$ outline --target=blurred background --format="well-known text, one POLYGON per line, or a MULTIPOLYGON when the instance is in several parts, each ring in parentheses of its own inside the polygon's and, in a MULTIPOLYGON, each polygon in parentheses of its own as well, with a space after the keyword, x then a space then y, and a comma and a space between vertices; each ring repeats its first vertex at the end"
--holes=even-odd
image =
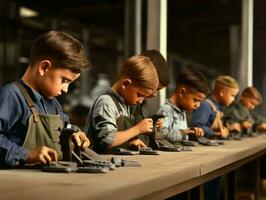
MULTIPOLYGON (((171 83, 166 92, 166 97, 175 85, 175 76, 180 68, 188 65, 197 67, 207 76, 210 82, 218 75, 227 74, 239 79, 240 83, 245 86, 246 76, 241 76, 243 62, 248 62, 243 54, 245 31, 243 26, 251 22, 244 18, 247 14, 243 5, 249 0, 172 0, 165 1, 149 0, 67 0, 63 1, 57 0, 0 0, 0 85, 13 81, 22 76, 28 64, 30 48, 35 38, 42 33, 51 30, 60 30, 71 34, 80 40, 84 45, 87 54, 93 65, 92 69, 82 75, 80 79, 72 84, 68 94, 64 95, 60 100, 63 104, 66 112, 76 109, 74 113, 80 113, 84 110, 84 115, 94 98, 103 90, 109 87, 116 79, 117 68, 122 61, 130 56, 155 46, 150 44, 149 37, 156 33, 156 26, 163 27, 165 52, 162 52, 167 59, 171 68, 171 83), (160 9, 163 2, 165 7, 165 21, 158 21, 157 17, 161 16, 160 9), (153 3, 157 4, 154 10, 153 3)), ((251 25, 252 35, 252 45, 248 47, 252 52, 251 57, 252 82, 260 91, 266 97, 266 42, 266 0, 254 0, 251 7, 253 12, 251 25)), ((266 113, 266 105, 264 100, 262 104, 257 108, 260 113, 266 113)), ((244 73, 250 73, 247 69, 244 73)))

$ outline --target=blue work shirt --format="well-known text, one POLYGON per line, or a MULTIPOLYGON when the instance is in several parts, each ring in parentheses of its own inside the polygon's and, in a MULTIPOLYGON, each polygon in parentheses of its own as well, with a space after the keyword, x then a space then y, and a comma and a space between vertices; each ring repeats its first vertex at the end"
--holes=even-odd
MULTIPOLYGON (((13 82, 0 88, 0 166, 5 167, 11 167, 15 166, 19 162, 26 162, 28 155, 28 150, 22 147, 27 132, 28 126, 28 121, 31 114, 32 114, 27 104, 23 95, 13 82)), ((68 116, 64 114, 61 106, 55 97, 51 99, 46 98, 26 85, 21 79, 17 80, 25 87, 33 101, 35 105, 36 111, 43 114, 60 114, 61 118, 63 122, 69 122, 68 116)))
MULTIPOLYGON (((190 123, 190 126, 195 127, 199 127, 203 129, 205 134, 205 136, 209 138, 214 136, 215 134, 213 130, 212 131, 211 126, 216 116, 216 114, 213 110, 208 102, 205 101, 201 102, 201 103, 199 108, 193 111, 192 116, 190 123)), ((210 99, 214 104, 216 106, 217 110, 222 112, 222 106, 216 102, 213 98, 210 98, 210 99)))

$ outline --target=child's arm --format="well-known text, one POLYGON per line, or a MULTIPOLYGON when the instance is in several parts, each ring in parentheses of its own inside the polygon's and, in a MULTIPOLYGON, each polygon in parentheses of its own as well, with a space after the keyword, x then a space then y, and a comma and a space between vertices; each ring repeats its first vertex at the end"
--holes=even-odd
POLYGON ((44 150, 28 150, 18 145, 19 142, 23 143, 23 136, 22 134, 25 128, 22 124, 22 120, 26 121, 29 116, 25 114, 28 108, 25 104, 24 106, 22 99, 25 99, 15 86, 13 87, 5 87, 1 88, 0 93, 0 166, 7 167, 13 167, 19 163, 35 162, 43 160, 38 158, 46 158, 49 160, 57 157, 57 154, 50 157, 51 154, 47 154, 44 152, 52 152, 46 149, 44 150), (15 124, 21 127, 21 135, 18 135, 16 140, 22 139, 16 143, 12 139, 12 127, 15 127, 15 124))
POLYGON ((263 116, 258 114, 253 111, 251 111, 251 115, 255 122, 254 124, 255 128, 255 130, 261 132, 265 132, 266 130, 266 118, 263 116))
POLYGON ((231 105, 227 108, 226 108, 224 112, 224 116, 223 118, 224 124, 228 124, 228 125, 236 123, 241 123, 239 122, 243 121, 243 115, 242 117, 239 111, 238 104, 233 104, 231 105))
POLYGON ((165 117, 161 119, 162 123, 159 125, 163 126, 159 129, 158 130, 159 137, 162 137, 169 141, 173 143, 182 141, 183 137, 180 130, 174 125, 175 121, 175 120, 171 111, 172 109, 167 105, 162 105, 157 114, 165 116, 165 117))
POLYGON ((208 103, 203 101, 200 105, 201 106, 197 109, 193 111, 191 120, 189 124, 192 127, 197 127, 202 128, 206 137, 211 137, 215 135, 215 132, 210 128, 212 123, 212 120, 214 120, 213 112, 212 109, 208 103))
MULTIPOLYGON (((84 149, 88 147, 89 147, 90 143, 89 139, 87 138, 85 133, 77 126, 75 125, 71 125, 75 127, 79 130, 79 131, 73 134, 72 139, 75 145, 76 145, 84 149)), ((55 106, 58 110, 61 117, 62 121, 64 125, 69 124, 70 124, 69 118, 67 114, 63 112, 62 106, 60 104, 56 99, 55 102, 56 106, 55 106)))
POLYGON ((25 162, 27 161, 28 151, 24 148, 21 147, 11 140, 9 136, 10 136, 10 132, 11 128, 17 121, 21 120, 22 112, 22 111, 19 100, 14 98, 16 97, 14 96, 18 96, 13 90, 11 91, 10 87, 3 87, 0 91, 0 166, 11 167, 15 166, 18 162, 22 161, 25 162))
POLYGON ((231 124, 226 124, 227 127, 230 132, 236 131, 237 132, 241 132, 241 124, 239 123, 233 123, 231 124))
POLYGON ((153 128, 153 122, 151 118, 147 118, 142 120, 134 126, 124 131, 118 131, 116 132, 114 140, 112 144, 108 146, 110 148, 118 146, 139 135, 139 134, 144 133, 152 132, 153 128))
POLYGON ((152 119, 149 118, 141 120, 138 124, 126 130, 122 131, 118 131, 118 126, 116 121, 120 115, 119 111, 117 109, 115 104, 110 96, 106 95, 101 95, 97 100, 90 113, 88 120, 90 120, 88 129, 88 134, 89 134, 97 141, 93 141, 96 145, 100 145, 98 148, 102 149, 111 148, 119 145, 124 143, 133 138, 141 133, 148 132, 152 132, 152 119), (90 134, 89 132, 92 131, 90 134))

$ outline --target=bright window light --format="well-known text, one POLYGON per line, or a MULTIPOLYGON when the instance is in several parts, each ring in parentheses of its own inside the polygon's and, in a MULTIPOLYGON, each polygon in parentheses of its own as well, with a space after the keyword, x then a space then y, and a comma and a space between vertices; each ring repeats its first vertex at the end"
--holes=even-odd
POLYGON ((38 12, 33 10, 26 7, 20 7, 20 17, 25 18, 30 17, 34 17, 38 16, 38 12))

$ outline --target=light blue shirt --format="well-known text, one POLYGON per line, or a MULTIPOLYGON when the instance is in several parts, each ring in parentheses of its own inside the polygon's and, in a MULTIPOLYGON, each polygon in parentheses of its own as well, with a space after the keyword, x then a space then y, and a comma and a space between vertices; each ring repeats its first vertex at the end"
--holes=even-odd
POLYGON ((182 110, 175 105, 168 99, 167 99, 165 104, 161 106, 158 112, 158 114, 162 114, 166 117, 162 119, 164 124, 162 129, 158 130, 159 134, 162 134, 164 138, 170 142, 174 143, 175 142, 179 142, 186 137, 182 135, 180 130, 188 129, 187 125, 186 112, 182 110))

